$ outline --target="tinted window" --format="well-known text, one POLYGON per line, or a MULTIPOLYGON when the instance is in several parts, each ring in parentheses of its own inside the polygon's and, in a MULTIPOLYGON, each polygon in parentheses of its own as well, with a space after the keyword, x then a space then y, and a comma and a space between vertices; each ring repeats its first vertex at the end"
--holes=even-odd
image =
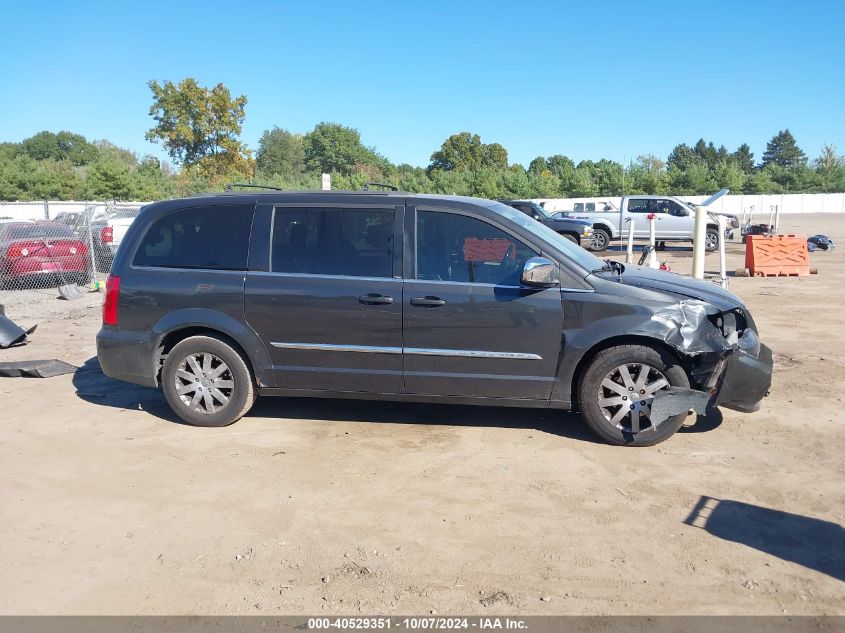
POLYGON ((632 213, 650 213, 649 199, 630 199, 628 202, 628 211, 632 213))
POLYGON ((144 237, 135 256, 134 265, 145 266, 200 269, 243 270, 247 268, 248 245, 254 209, 253 205, 228 205, 224 206, 200 207, 177 211, 164 216, 151 225, 144 237))
POLYGON ((379 277, 392 277, 394 211, 390 209, 276 208, 274 216, 271 267, 272 272, 324 275, 337 275, 379 277))
POLYGON ((484 221, 466 216, 443 212, 419 211, 417 215, 417 279, 431 280, 519 285, 522 270, 526 260, 537 253, 509 234, 484 221))

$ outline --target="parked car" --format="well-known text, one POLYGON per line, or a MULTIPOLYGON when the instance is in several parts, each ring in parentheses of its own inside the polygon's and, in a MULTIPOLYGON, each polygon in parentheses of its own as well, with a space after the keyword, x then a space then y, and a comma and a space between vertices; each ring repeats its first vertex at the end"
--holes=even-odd
MULTIPOLYGON (((566 217, 586 220, 593 223, 593 250, 601 252, 608 248, 612 239, 616 239, 627 234, 627 221, 634 221, 634 238, 646 240, 649 236, 649 223, 645 217, 654 213, 656 217, 656 242, 692 241, 694 235, 695 211, 685 203, 671 196, 649 195, 622 196, 619 208, 614 210, 609 203, 600 210, 579 212, 577 210, 566 217)), ((714 214, 709 213, 706 231, 705 244, 706 251, 714 251, 718 249, 720 238, 718 222, 714 214)), ((705 200, 700 206, 706 206, 728 192, 727 188, 705 200)))
POLYGON ((770 389, 772 354, 760 341, 748 308, 734 295, 713 284, 670 273, 604 261, 512 207, 483 199, 397 192, 278 192, 220 194, 154 203, 143 209, 121 243, 106 285, 102 327, 97 336, 98 360, 107 376, 161 389, 174 412, 190 425, 221 426, 235 422, 249 410, 258 395, 324 397, 576 409, 599 437, 613 444, 650 445, 667 439, 681 426, 690 408, 723 406, 751 412, 770 389))
POLYGON ((88 248, 74 233, 72 229, 62 224, 47 222, 13 222, 0 224, 0 282, 4 285, 18 284, 46 278, 72 280, 81 285, 89 281, 88 248))
POLYGON ((120 210, 100 219, 91 222, 91 228, 92 240, 98 269, 108 271, 120 244, 129 227, 134 221, 138 212, 134 210, 120 210))
POLYGON ((584 240, 584 245, 590 245, 593 233, 592 223, 587 221, 555 216, 549 213, 541 206, 533 201, 523 200, 501 200, 499 201, 522 212, 547 226, 571 241, 580 245, 584 240))

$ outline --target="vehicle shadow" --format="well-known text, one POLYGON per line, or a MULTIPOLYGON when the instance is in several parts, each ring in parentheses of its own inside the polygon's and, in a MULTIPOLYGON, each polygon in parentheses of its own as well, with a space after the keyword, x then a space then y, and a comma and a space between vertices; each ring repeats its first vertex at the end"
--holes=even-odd
MULTIPOLYGON (((245 418, 261 417, 294 420, 322 420, 330 422, 349 422, 524 429, 532 429, 553 435, 591 443, 601 443, 586 426, 578 414, 554 409, 393 402, 349 399, 278 397, 267 397, 259 399, 245 418)), ((160 390, 115 380, 104 375, 96 357, 87 360, 74 374, 72 381, 78 397, 87 402, 101 406, 119 409, 143 410, 167 422, 185 425, 171 410, 160 390)), ((717 409, 706 416, 698 416, 694 425, 682 427, 680 433, 694 433, 712 431, 722 423, 722 414, 717 409)))
POLYGON ((144 410, 157 417, 170 422, 180 423, 179 418, 172 413, 161 392, 157 389, 149 388, 117 380, 110 378, 103 373, 96 357, 91 357, 73 373, 72 383, 76 390, 76 395, 84 401, 101 406, 122 409, 144 410))
MULTIPOLYGON (((599 443, 577 414, 551 409, 541 409, 412 403, 340 399, 268 397, 260 398, 245 418, 261 417, 294 420, 322 420, 330 422, 348 422, 502 428, 529 429, 590 443, 599 443)), ((74 374, 72 381, 78 397, 92 404, 119 409, 143 410, 165 421, 177 424, 184 424, 170 409, 160 391, 112 379, 104 375, 95 356, 87 360, 74 374)))
POLYGON ((679 430, 680 433, 700 433, 713 431, 719 427, 723 421, 723 413, 717 408, 709 409, 706 416, 696 415, 694 423, 682 426, 679 430))
POLYGON ((721 500, 706 496, 701 496, 684 523, 705 530, 712 535, 722 539, 742 544, 779 558, 825 574, 841 581, 845 581, 845 529, 836 523, 732 500, 721 500))
POLYGON ((509 407, 414 403, 322 398, 263 398, 258 401, 247 417, 258 417, 382 424, 419 425, 498 428, 509 429, 532 429, 548 434, 591 443, 602 443, 589 431, 578 414, 552 409, 518 408, 509 407))

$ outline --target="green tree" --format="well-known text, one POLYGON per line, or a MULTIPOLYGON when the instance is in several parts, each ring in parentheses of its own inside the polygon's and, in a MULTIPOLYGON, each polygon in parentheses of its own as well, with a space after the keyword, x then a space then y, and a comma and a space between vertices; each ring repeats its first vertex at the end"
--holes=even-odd
POLYGON ((119 161, 115 160, 99 161, 89 167, 84 187, 86 198, 100 200, 126 200, 130 198, 131 186, 128 166, 119 161))
POLYGON ((839 155, 835 145, 830 144, 826 144, 822 149, 820 156, 814 162, 814 166, 817 173, 822 191, 826 192, 837 191, 845 191, 845 157, 839 155))
POLYGON ((636 161, 632 161, 627 170, 626 184, 630 183, 627 192, 632 193, 659 194, 668 193, 669 183, 665 163, 654 155, 649 154, 639 156, 636 161))
POLYGON ((483 166, 501 170, 506 170, 508 167, 508 154, 506 149, 499 143, 492 143, 483 146, 484 150, 482 161, 483 166))
POLYGON ((146 133, 146 140, 161 143, 174 161, 186 167, 197 176, 212 179, 232 173, 242 173, 250 175, 252 170, 249 153, 239 139, 245 115, 246 96, 232 97, 228 88, 221 83, 210 89, 199 85, 193 78, 187 78, 177 84, 167 81, 161 84, 154 80, 147 83, 153 94, 153 104, 148 112, 157 124, 146 133))
POLYGON ((755 170, 754 156, 748 144, 743 142, 732 155, 734 160, 745 175, 750 174, 755 170))
POLYGON ((484 149, 479 135, 466 132, 462 132, 451 136, 442 144, 440 149, 431 155, 429 171, 437 170, 462 172, 475 168, 481 163, 484 149))
POLYGON ((451 136, 443 142, 440 149, 433 153, 430 160, 429 171, 439 170, 460 172, 485 168, 503 169, 507 168, 508 160, 507 152, 504 147, 497 143, 489 144, 483 144, 479 135, 466 132, 462 132, 451 136))
MULTIPOLYGON (((667 160, 667 169, 683 172, 689 169, 693 165, 701 162, 700 156, 690 147, 687 144, 683 143, 674 147, 667 160)), ((698 142, 703 145, 703 139, 698 142)))
POLYGON ((58 161, 66 160, 75 166, 85 165, 96 159, 98 155, 97 148, 86 140, 84 136, 65 131, 57 133, 42 131, 22 141, 20 145, 20 151, 35 160, 46 160, 50 159, 58 161))
POLYGON ((768 143, 762 158, 762 166, 765 167, 771 165, 787 168, 797 167, 806 164, 807 160, 805 153, 799 148, 795 139, 791 132, 787 129, 778 132, 768 143))
POLYGON ((305 148, 302 135, 292 133, 279 127, 274 127, 269 130, 265 130, 259 141, 259 145, 256 155, 256 171, 263 175, 298 176, 305 172, 305 148))
POLYGON ((138 159, 136 154, 130 150, 118 146, 107 140, 101 140, 93 142, 98 152, 98 162, 115 160, 124 164, 129 168, 132 168, 138 165, 138 159))
POLYGON ((361 141, 358 130, 335 123, 321 122, 303 137, 305 164, 308 169, 321 173, 338 173, 348 176, 356 172, 356 165, 371 165, 387 168, 387 161, 373 150, 364 146, 361 141))

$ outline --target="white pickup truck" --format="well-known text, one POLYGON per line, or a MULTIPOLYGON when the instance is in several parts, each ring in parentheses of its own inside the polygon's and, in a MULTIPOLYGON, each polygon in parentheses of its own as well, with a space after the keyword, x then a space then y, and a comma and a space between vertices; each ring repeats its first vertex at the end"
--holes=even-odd
MULTIPOLYGON (((647 216, 653 213, 656 217, 656 242, 681 241, 692 241, 694 234, 695 212, 692 206, 673 197, 660 195, 633 195, 622 197, 619 208, 615 209, 609 204, 603 209, 595 211, 576 211, 564 213, 566 217, 586 220, 593 223, 592 251, 605 251, 612 240, 627 235, 628 220, 634 222, 634 238, 639 239, 649 239, 649 223, 647 216)), ((708 212, 707 229, 705 243, 706 251, 717 250, 720 238, 718 221, 714 213, 708 212)), ((729 191, 725 189, 718 192, 703 202, 700 206, 707 206, 729 191)))
POLYGON ((104 271, 109 270, 116 251, 128 229, 134 221, 138 210, 120 210, 99 220, 92 221, 91 226, 94 249, 96 256, 98 269, 104 271))

